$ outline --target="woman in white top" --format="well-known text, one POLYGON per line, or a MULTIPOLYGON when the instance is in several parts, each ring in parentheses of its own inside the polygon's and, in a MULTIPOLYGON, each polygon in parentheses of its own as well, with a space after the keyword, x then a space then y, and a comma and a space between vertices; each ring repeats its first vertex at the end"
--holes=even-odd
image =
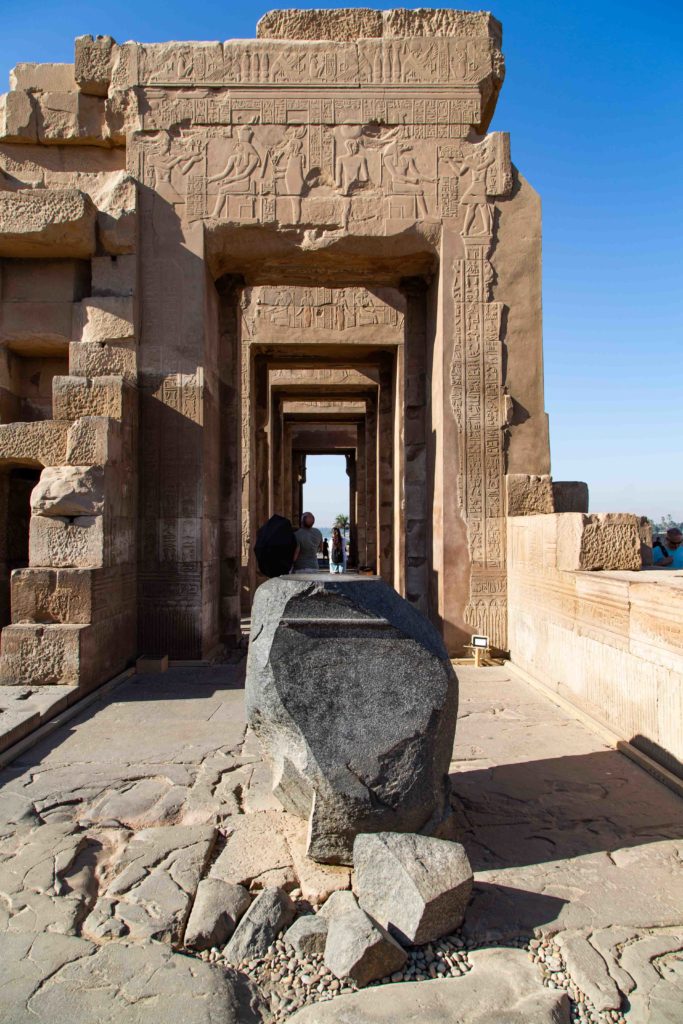
POLYGON ((329 551, 329 564, 330 572, 336 574, 340 574, 346 571, 347 554, 345 541, 338 527, 334 527, 332 533, 329 551))

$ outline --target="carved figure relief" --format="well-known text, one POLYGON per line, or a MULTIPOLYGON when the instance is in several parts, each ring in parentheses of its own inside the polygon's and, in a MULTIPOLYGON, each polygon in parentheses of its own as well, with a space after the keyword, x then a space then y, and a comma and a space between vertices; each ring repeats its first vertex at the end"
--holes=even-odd
POLYGON ((188 140, 187 148, 181 143, 181 151, 177 153, 177 147, 173 147, 173 138, 165 131, 153 145, 149 157, 149 166, 151 170, 151 179, 149 183, 156 193, 173 206, 184 203, 186 198, 187 181, 185 180, 182 193, 178 187, 178 178, 174 178, 174 171, 178 172, 181 180, 186 179, 190 172, 203 158, 203 141, 196 137, 188 140))
POLYGON ((345 152, 337 157, 335 172, 335 184, 344 196, 350 196, 352 190, 355 185, 363 185, 368 183, 370 179, 367 158, 364 148, 360 140, 356 138, 347 138, 344 142, 345 152))
POLYGON ((470 182, 460 198, 460 204, 465 207, 465 217, 462 235, 477 234, 490 236, 492 232, 492 208, 487 197, 487 171, 495 161, 495 157, 489 150, 485 142, 475 148, 473 154, 462 163, 459 173, 461 177, 466 174, 470 173, 470 182), (481 228, 478 232, 472 231, 477 213, 479 213, 481 228))
POLYGON ((219 218, 222 213, 228 214, 228 196, 237 193, 249 193, 252 189, 252 175, 261 165, 261 158, 253 144, 253 131, 250 125, 236 127, 237 142, 224 167, 218 174, 213 175, 207 179, 209 184, 219 182, 217 200, 212 215, 219 218))
POLYGON ((434 182, 434 178, 428 178, 421 174, 417 167, 415 154, 411 145, 399 137, 394 137, 382 151, 382 157, 383 167, 388 176, 388 188, 395 196, 410 195, 415 196, 415 218, 429 217, 424 187, 425 182, 434 182))
POLYGON ((271 151, 271 156, 275 172, 278 193, 289 198, 291 207, 290 223, 297 224, 301 221, 301 209, 302 195, 306 171, 306 157, 304 151, 303 140, 306 134, 306 128, 302 126, 295 129, 290 129, 281 144, 271 151))

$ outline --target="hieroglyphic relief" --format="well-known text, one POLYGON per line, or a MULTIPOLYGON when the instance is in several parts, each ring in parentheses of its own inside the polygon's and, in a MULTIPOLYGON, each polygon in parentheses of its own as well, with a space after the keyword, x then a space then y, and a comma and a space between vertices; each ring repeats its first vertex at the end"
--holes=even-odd
POLYGON ((402 335, 404 323, 404 304, 400 295, 391 289, 335 288, 296 286, 262 286, 244 289, 242 302, 242 321, 244 337, 251 338, 273 334, 274 329, 279 333, 296 332, 300 338, 303 332, 319 332, 323 334, 342 334, 367 328, 384 328, 383 335, 388 333, 398 338, 402 335))
POLYGON ((352 385, 364 387, 375 387, 378 382, 378 371, 373 367, 365 367, 361 369, 336 367, 332 368, 320 367, 295 368, 275 368, 269 369, 269 380, 272 385, 307 384, 311 382, 317 385, 352 385))
POLYGON ((458 480, 458 502, 468 528, 471 565, 470 599, 464 617, 476 630, 489 636, 497 647, 506 649, 505 593, 506 589, 503 505, 504 466, 504 436, 501 415, 503 387, 502 349, 500 337, 503 303, 490 301, 492 271, 488 258, 492 241, 490 236, 464 236, 464 257, 455 260, 453 268, 454 340, 451 370, 451 405, 457 425, 460 457, 458 480))
POLYGON ((454 99, 449 95, 431 95, 426 99, 417 99, 409 93, 381 94, 349 94, 317 97, 263 90, 251 93, 236 92, 226 87, 211 89, 203 87, 192 89, 185 84, 174 87, 161 87, 155 84, 140 90, 143 97, 141 104, 142 128, 148 131, 180 126, 185 123, 228 126, 247 123, 262 124, 331 126, 345 124, 394 126, 401 125, 411 128, 416 138, 461 138, 467 135, 470 127, 481 121, 481 99, 477 94, 467 95, 454 99))
POLYGON ((416 37, 389 39, 363 39, 356 43, 297 42, 292 40, 235 40, 221 43, 137 45, 137 80, 126 83, 140 85, 162 83, 167 86, 188 85, 238 85, 242 86, 294 84, 306 87, 376 85, 386 86, 407 85, 414 87, 444 84, 464 86, 478 84, 490 75, 500 79, 503 73, 502 56, 490 38, 445 38, 416 37))

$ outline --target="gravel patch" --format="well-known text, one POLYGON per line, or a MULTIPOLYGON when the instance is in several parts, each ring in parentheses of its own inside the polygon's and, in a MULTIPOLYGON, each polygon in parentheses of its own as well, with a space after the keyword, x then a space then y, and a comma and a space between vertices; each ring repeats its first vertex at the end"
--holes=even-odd
MULTIPOLYGON (((432 943, 408 951, 408 961, 402 970, 370 984, 367 988, 390 983, 435 980, 463 976, 472 968, 468 953, 475 949, 505 946, 527 950, 531 959, 540 969, 543 986, 566 991, 571 1001, 571 1017, 573 1024, 628 1024, 622 1011, 598 1012, 571 980, 559 948, 551 939, 517 939, 502 943, 475 943, 465 940, 455 933, 432 943)), ((238 969, 256 983, 269 1003, 275 1022, 281 1022, 303 1007, 358 990, 354 982, 336 979, 323 962, 323 957, 312 955, 298 959, 280 937, 263 956, 238 965, 238 969)), ((203 959, 219 966, 226 963, 222 950, 215 948, 198 955, 203 959)))

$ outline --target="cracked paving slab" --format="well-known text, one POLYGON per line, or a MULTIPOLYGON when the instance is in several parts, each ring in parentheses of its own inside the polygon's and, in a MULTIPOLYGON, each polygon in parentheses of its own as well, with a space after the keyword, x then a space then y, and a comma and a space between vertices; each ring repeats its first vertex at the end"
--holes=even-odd
POLYGON ((0 955, 9 968, 3 994, 11 1015, 0 1017, 9 1024, 52 1024, 56 1021, 67 1021, 72 1024, 158 1024, 162 1021, 181 1021, 185 1024, 258 1024, 262 1019, 262 1009, 257 993, 233 972, 216 969, 201 961, 173 953, 168 947, 155 943, 136 945, 109 943, 99 948, 83 939, 51 935, 24 935, 0 938, 0 955))
POLYGON ((212 826, 191 827, 173 826, 145 829, 132 835, 116 865, 116 875, 109 883, 83 927, 84 934, 93 938, 126 935, 136 939, 156 939, 177 944, 181 941, 196 889, 206 869, 217 834, 212 826), (119 927, 115 928, 108 918, 113 918, 119 927))

